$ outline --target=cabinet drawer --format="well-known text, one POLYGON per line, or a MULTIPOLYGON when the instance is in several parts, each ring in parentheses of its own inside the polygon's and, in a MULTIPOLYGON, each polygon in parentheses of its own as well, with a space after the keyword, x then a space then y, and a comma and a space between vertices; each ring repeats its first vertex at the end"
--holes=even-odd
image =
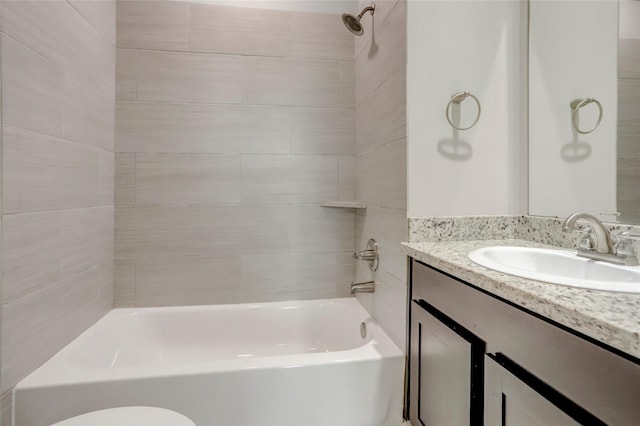
POLYGON ((564 329, 481 291, 469 284, 459 281, 414 260, 412 264, 412 299, 424 300, 485 341, 487 345, 487 352, 495 353, 501 352, 582 407, 587 407, 595 416, 612 425, 630 425, 637 426, 640 422, 640 369, 639 365, 564 329))

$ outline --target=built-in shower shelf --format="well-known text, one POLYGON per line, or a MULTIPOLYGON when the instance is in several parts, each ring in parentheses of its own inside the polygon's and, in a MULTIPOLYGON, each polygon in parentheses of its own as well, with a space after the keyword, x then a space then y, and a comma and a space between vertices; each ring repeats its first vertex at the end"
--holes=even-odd
POLYGON ((364 209, 367 207, 365 203, 353 201, 325 201, 320 205, 324 207, 345 208, 364 209))

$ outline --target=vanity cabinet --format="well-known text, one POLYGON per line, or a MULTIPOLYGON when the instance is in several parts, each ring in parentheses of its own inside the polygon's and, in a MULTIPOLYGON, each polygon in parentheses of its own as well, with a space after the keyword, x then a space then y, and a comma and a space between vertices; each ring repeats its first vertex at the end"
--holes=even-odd
POLYGON ((489 426, 640 425, 640 367, 639 360, 503 299, 413 259, 410 263, 411 308, 410 313, 409 414, 413 426, 429 426, 482 425, 489 426))
MULTIPOLYGON (((499 356, 485 356, 485 392, 486 398, 484 406, 484 420, 486 425, 515 426, 578 426, 582 424, 594 425, 603 423, 583 410, 580 414, 579 422, 557 406, 569 401, 558 401, 556 406, 551 400, 551 396, 546 397, 536 389, 537 386, 525 378, 518 377, 517 373, 500 363, 499 356)), ((534 382, 538 382, 535 378, 531 378, 534 382)))
POLYGON ((412 367, 416 369, 416 379, 412 384, 412 394, 415 395, 412 417, 418 420, 422 425, 477 426, 482 425, 482 394, 484 345, 482 341, 424 301, 413 301, 412 310, 411 341, 415 342, 411 357, 412 367))

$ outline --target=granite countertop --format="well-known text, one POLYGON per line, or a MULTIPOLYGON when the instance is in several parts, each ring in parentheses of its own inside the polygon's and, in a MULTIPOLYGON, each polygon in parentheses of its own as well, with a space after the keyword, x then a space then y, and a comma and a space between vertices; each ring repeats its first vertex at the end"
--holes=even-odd
POLYGON ((405 254, 520 306, 609 345, 640 359, 640 294, 619 293, 582 289, 553 284, 512 276, 477 265, 468 258, 468 253, 478 248, 493 246, 515 246, 559 248, 523 240, 486 240, 482 241, 458 241, 402 243, 405 254))

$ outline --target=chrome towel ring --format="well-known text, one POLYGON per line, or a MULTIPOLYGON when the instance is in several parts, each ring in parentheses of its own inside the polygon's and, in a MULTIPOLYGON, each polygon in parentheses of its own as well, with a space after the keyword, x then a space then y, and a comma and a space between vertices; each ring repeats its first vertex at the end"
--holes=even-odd
POLYGON ((450 100, 447 105, 445 113, 448 123, 456 130, 467 130, 473 127, 478 121, 480 117, 481 113, 481 105, 477 97, 471 93, 467 91, 461 91, 453 94, 450 100), (459 127, 453 123, 450 117, 450 111, 453 104, 458 105, 462 103, 462 102, 469 97, 470 97, 476 102, 477 106, 477 115, 474 121, 469 126, 465 127, 459 127))
POLYGON ((603 116, 603 108, 601 104, 597 99, 593 98, 580 98, 574 100, 570 102, 570 106, 572 110, 572 123, 574 128, 578 133, 583 134, 588 134, 596 130, 599 126, 602 120, 603 116), (595 103, 598 108, 599 112, 598 118, 593 128, 589 130, 581 130, 579 127, 578 116, 579 118, 579 110, 582 108, 592 103, 595 103))

